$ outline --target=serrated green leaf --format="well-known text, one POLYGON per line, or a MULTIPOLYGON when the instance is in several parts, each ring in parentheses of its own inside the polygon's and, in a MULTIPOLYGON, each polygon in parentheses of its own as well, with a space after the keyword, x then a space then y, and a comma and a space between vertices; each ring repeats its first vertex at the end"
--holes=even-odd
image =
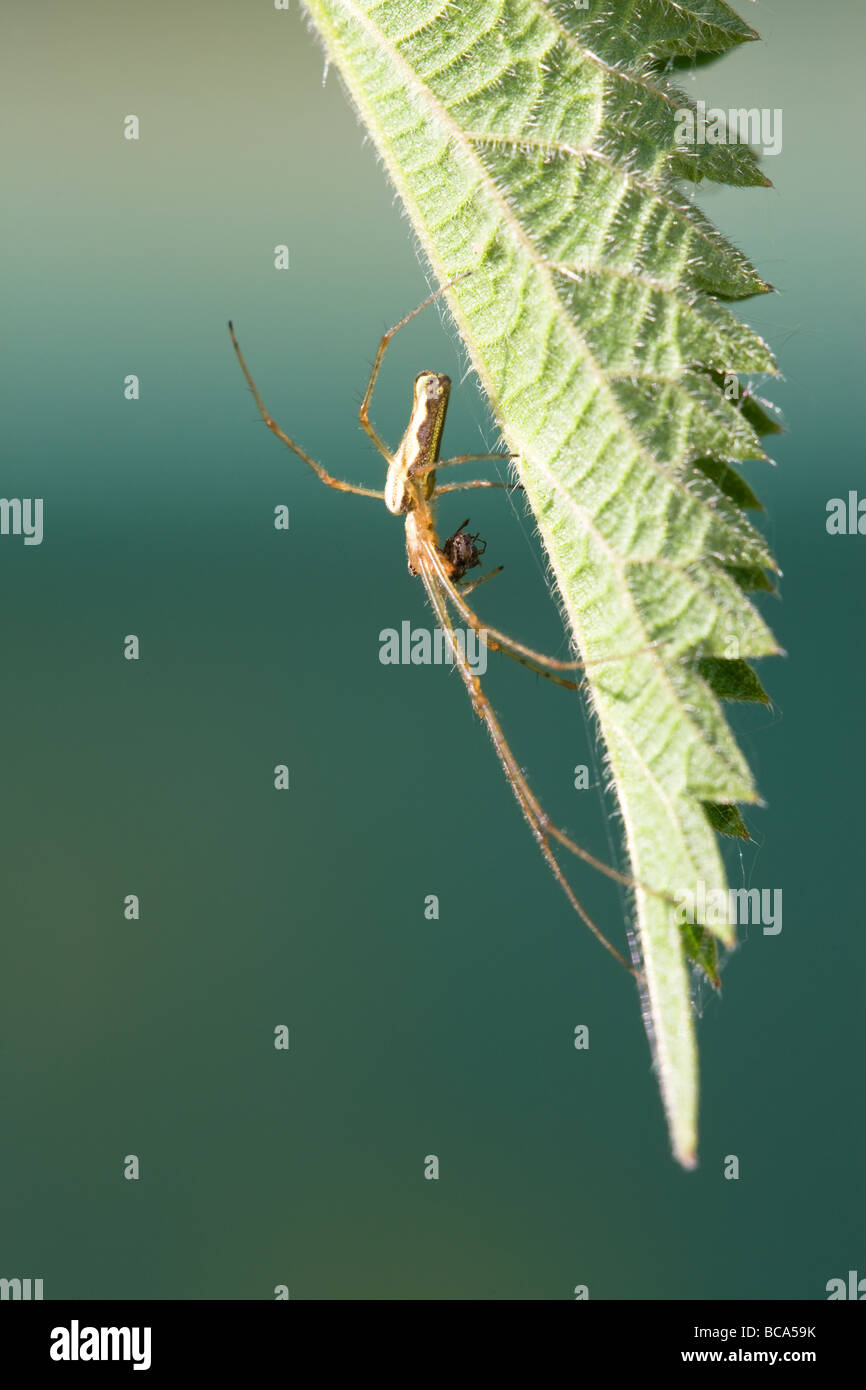
MULTIPOLYGON (((738 381, 736 385, 737 394, 732 401, 733 408, 737 408, 755 434, 758 438, 784 432, 780 411, 771 403, 758 396, 750 385, 740 390, 738 381)), ((712 370, 707 374, 719 390, 726 391, 728 379, 723 371, 712 370)))
POLYGON ((737 806, 708 802, 703 804, 710 824, 717 833, 742 839, 751 840, 750 835, 740 812, 737 806))
MULTIPOLYGON (((740 509, 764 510, 760 500, 738 472, 720 459, 698 459, 696 466, 716 483, 717 487, 740 509)), ((764 572, 760 570, 762 577, 764 572)))
POLYGON ((589 0, 586 8, 578 8, 572 0, 554 0, 552 7, 565 25, 584 38, 586 43, 612 64, 639 65, 642 61, 678 57, 692 60, 703 54, 717 56, 746 41, 757 39, 758 35, 722 0, 690 0, 689 4, 676 0, 622 0, 614 6, 609 0, 589 0))
POLYGON ((757 591, 775 592, 775 585, 764 569, 757 566, 737 566, 727 565, 726 571, 734 581, 744 592, 757 591))
MULTIPOLYGON (((723 50, 754 36, 728 6, 712 0, 591 5, 589 12, 541 0, 307 0, 306 6, 387 168, 440 284, 472 271, 448 292, 449 305, 520 472, 587 675, 635 879, 666 896, 725 876, 705 805, 757 800, 750 772, 727 726, 718 697, 692 661, 727 656, 733 634, 741 658, 771 654, 777 644, 738 582, 774 566, 765 541, 743 516, 744 494, 712 463, 759 455, 764 417, 728 401, 710 374, 775 372, 770 350, 721 303, 768 289, 745 257, 714 230, 679 189, 677 175, 742 184, 766 183, 750 150, 737 144, 677 149, 675 113, 690 104, 662 72, 660 59, 723 50)), ((705 930, 680 927, 666 899, 638 887, 635 902, 654 1055, 675 1154, 687 1167, 696 1160, 697 1070, 687 963, 696 963, 717 983, 716 948, 705 930)))
POLYGON ((741 399, 740 406, 741 412, 757 434, 761 436, 780 434, 784 432, 780 411, 769 402, 749 393, 744 393, 741 399))
POLYGON ((718 969, 719 943, 714 935, 705 927, 687 924, 681 927, 686 959, 706 976, 715 988, 721 987, 718 969))
POLYGON ((742 660, 712 658, 699 661, 698 668, 700 675, 720 698, 740 701, 758 702, 770 705, 770 700, 753 668, 742 660))

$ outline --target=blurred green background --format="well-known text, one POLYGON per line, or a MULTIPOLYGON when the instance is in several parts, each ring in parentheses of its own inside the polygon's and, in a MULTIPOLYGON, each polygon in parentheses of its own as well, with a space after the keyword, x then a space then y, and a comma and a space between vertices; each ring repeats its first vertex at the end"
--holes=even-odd
MULTIPOLYGON (((298 11, 228 1, 9 4, 2 62, 7 272, 3 300, 4 496, 45 498, 44 544, 0 540, 3 602, 2 880, 0 1277, 43 1277, 46 1298, 272 1298, 275 1284, 317 1299, 567 1299, 584 1282, 593 1298, 824 1298, 827 1279, 865 1266, 862 1188, 863 538, 826 535, 825 501, 862 485, 861 80, 863 13, 856 0, 821 10, 803 0, 745 6, 764 39, 685 81, 712 104, 782 107, 785 149, 767 164, 774 189, 702 192, 702 205, 781 291, 742 310, 777 349, 786 380, 773 392, 789 422, 775 468, 749 466, 784 573, 781 599, 763 605, 789 657, 762 665, 775 709, 733 712, 768 808, 748 814, 756 844, 729 854, 734 881, 784 889, 784 932, 775 938, 748 931, 699 1023, 703 1073, 701 1167, 685 1174, 672 1162, 636 997, 628 981, 573 918, 532 843, 458 680, 446 667, 382 667, 379 629, 429 623, 419 585, 407 575, 400 523, 374 503, 328 492, 262 428, 231 354, 224 321, 232 315, 266 401, 278 420, 336 473, 377 485, 383 473, 355 418, 378 335, 426 293, 427 276, 382 170, 298 11), (274 764, 290 765, 291 791, 273 790, 274 764), (140 894, 141 921, 123 920, 125 894, 140 894), (275 244, 290 245, 291 270, 273 270, 275 244), (125 634, 139 634, 141 660, 122 659, 125 634), (121 138, 127 113, 141 118, 140 142, 121 138), (271 526, 277 503, 292 509, 288 534, 271 526), (724 1155, 740 1156, 740 1181, 723 1180, 724 1155), (273 1028, 291 1027, 291 1051, 274 1051, 273 1028), (423 1180, 426 1154, 440 1156, 440 1182, 423 1180), (590 1051, 573 1050, 576 1024, 590 1025, 590 1051), (126 374, 140 376, 141 400, 123 400, 126 374), (129 1153, 142 1162, 138 1183, 121 1175, 129 1153), (429 893, 442 901, 438 923, 423 917, 429 893)), ((574 792, 572 767, 599 762, 579 702, 509 663, 490 669, 490 690, 533 782, 555 816, 601 856, 617 854, 617 827, 601 791, 574 792)), ((549 651, 563 646, 531 520, 498 493, 471 500, 471 520, 506 573, 478 599, 489 619, 549 651)), ((423 366, 461 376, 465 364, 435 309, 402 333, 383 375, 374 418, 391 441, 404 428, 410 377, 423 366)), ((456 392, 447 428, 450 452, 478 450, 497 437, 472 381, 456 392)), ((578 890, 615 940, 624 940, 623 902, 609 884, 577 869, 578 890)), ((441 521, 460 523, 467 504, 456 498, 441 521)))

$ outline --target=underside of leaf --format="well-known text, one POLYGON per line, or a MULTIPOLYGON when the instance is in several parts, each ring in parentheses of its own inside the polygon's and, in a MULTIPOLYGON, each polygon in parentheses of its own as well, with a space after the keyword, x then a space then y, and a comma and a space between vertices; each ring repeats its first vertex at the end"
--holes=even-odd
POLYGON ((773 558, 744 511, 761 505, 735 468, 737 460, 766 457, 760 438, 779 428, 770 410, 739 377, 776 371, 769 348, 726 305, 769 288, 742 254, 717 232, 683 192, 682 179, 766 185, 753 152, 741 143, 677 145, 677 114, 691 105, 671 79, 671 63, 717 55, 757 36, 720 0, 591 0, 586 8, 554 0, 306 0, 311 17, 398 191, 440 284, 472 271, 448 293, 449 304, 523 481, 591 690, 590 699, 622 817, 631 875, 666 898, 637 888, 633 908, 645 979, 645 1011, 675 1156, 687 1167, 696 1161, 697 1067, 690 993, 689 965, 718 984, 718 940, 731 944, 732 928, 680 923, 669 897, 704 884, 726 886, 716 833, 746 833, 734 803, 758 800, 749 770, 727 724, 720 700, 767 699, 747 661, 777 652, 776 642, 746 592, 772 585, 773 558))

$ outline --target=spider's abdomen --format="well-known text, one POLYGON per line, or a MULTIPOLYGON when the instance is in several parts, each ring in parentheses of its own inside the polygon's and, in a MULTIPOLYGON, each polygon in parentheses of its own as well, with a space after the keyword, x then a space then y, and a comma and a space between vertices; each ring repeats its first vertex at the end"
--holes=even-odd
POLYGON ((385 489, 385 504, 393 514, 402 514, 413 510, 420 498, 426 500, 431 494, 435 481, 432 470, 439 456, 439 445, 446 415, 450 389, 450 378, 439 373, 423 372, 416 377, 413 394, 413 408, 409 423, 389 468, 385 489))

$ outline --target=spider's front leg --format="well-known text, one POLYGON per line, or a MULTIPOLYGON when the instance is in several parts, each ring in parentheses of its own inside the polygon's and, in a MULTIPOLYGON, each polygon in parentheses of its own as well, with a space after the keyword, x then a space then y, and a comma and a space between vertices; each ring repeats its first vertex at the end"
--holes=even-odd
POLYGON ((265 406, 243 356, 231 320, 228 326, 234 350, 249 388, 264 422, 273 433, 314 471, 322 482, 333 489, 384 500, 384 491, 374 490, 333 477, 326 469, 309 455, 277 425, 265 406))

